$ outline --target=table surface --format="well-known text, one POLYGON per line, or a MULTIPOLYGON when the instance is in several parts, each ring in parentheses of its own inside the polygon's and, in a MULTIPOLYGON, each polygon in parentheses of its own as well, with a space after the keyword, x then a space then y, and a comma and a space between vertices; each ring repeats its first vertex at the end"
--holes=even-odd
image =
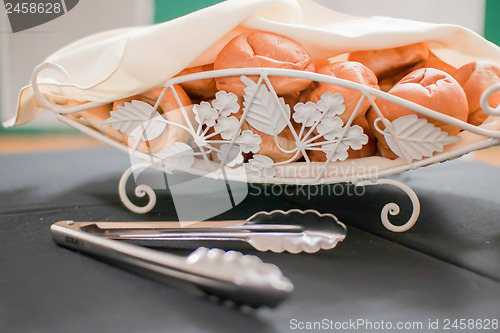
POLYGON ((277 265, 296 286, 292 296, 277 309, 239 310, 217 304, 205 298, 155 282, 59 246, 51 241, 49 225, 61 219, 125 221, 177 219, 172 199, 166 192, 151 213, 144 216, 128 212, 119 201, 117 186, 121 174, 130 164, 129 156, 109 148, 94 148, 80 150, 0 155, 0 332, 290 332, 291 321, 312 322, 326 319, 338 322, 361 319, 372 322, 422 321, 425 332, 429 321, 461 318, 500 319, 500 199, 498 192, 500 173, 498 168, 475 162, 457 160, 408 172, 397 177, 415 190, 421 201, 422 213, 414 228, 403 234, 389 232, 379 223, 380 210, 385 203, 396 201, 407 214, 410 202, 403 193, 385 186, 369 187, 362 196, 336 195, 319 195, 309 198, 301 192, 296 196, 251 194, 238 206, 218 217, 226 219, 245 218, 256 211, 307 207, 334 214, 349 227, 347 238, 333 250, 310 254, 281 254, 246 251, 277 265))

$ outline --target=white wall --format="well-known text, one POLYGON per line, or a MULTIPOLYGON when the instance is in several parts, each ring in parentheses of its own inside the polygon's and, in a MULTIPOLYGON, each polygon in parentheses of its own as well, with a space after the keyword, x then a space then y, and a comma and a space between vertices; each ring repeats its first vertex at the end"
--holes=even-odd
MULTIPOLYGON (((10 27, 3 5, 0 5, 0 83, 1 92, 0 99, 1 104, 0 115, 1 120, 6 120, 15 114, 18 90, 29 83, 32 70, 49 55, 60 48, 78 39, 100 31, 128 26, 149 24, 153 22, 153 5, 152 0, 81 0, 72 10, 50 22, 31 29, 13 34, 10 27)), ((47 113, 41 116, 27 126, 40 127, 55 126, 59 125, 52 114, 47 113)))
POLYGON ((457 24, 468 28, 482 35, 483 32, 485 0, 313 0, 316 2, 331 9, 348 14, 358 16, 388 16, 437 23, 442 23, 457 24))

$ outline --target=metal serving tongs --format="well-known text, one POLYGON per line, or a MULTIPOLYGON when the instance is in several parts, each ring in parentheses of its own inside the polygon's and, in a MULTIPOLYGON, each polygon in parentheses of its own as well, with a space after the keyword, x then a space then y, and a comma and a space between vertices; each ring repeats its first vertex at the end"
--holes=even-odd
POLYGON ((265 306, 274 307, 286 298, 293 289, 293 285, 281 272, 277 266, 265 263, 255 256, 242 254, 234 251, 225 252, 219 249, 199 248, 186 258, 118 241, 119 240, 140 241, 141 245, 167 247, 173 242, 186 242, 198 246, 200 241, 214 241, 218 243, 229 241, 244 241, 261 251, 288 252, 316 252, 322 249, 330 249, 345 238, 346 227, 331 214, 321 214, 314 210, 303 211, 295 209, 287 211, 260 212, 243 221, 210 221, 180 226, 179 222, 86 222, 60 221, 51 226, 53 240, 58 244, 140 269, 142 273, 151 274, 157 278, 175 278, 189 282, 204 291, 223 299, 228 299, 238 304, 246 304, 253 307, 265 306))
POLYGON ((82 231, 110 239, 132 241, 137 244, 152 247, 170 247, 180 243, 185 247, 189 247, 186 243, 197 246, 204 242, 211 244, 215 243, 217 247, 224 247, 224 243, 229 243, 233 247, 235 242, 245 242, 260 251, 284 252, 297 253, 301 252, 314 253, 321 249, 328 250, 333 248, 346 237, 346 227, 333 214, 321 214, 315 210, 303 210, 294 209, 287 211, 277 210, 269 212, 258 212, 246 220, 226 221, 208 221, 189 224, 182 227, 178 222, 75 222, 82 231))
POLYGON ((262 306, 274 307, 286 299, 293 289, 293 285, 281 272, 277 266, 262 262, 258 257, 251 255, 244 255, 239 252, 233 251, 225 252, 219 249, 209 249, 201 247, 186 257, 166 253, 93 235, 82 231, 78 223, 71 221, 59 221, 51 226, 52 239, 60 245, 93 255, 133 269, 144 275, 168 282, 173 279, 186 282, 197 287, 207 294, 215 296, 222 300, 229 300, 238 305, 244 304, 256 308, 262 306))

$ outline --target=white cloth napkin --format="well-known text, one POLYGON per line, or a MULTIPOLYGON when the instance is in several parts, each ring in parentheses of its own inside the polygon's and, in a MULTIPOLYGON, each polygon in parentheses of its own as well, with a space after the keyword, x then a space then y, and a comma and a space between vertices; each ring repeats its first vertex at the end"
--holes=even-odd
MULTIPOLYGON (((152 26, 128 28, 104 32, 81 39, 59 50, 47 58, 45 62, 58 64, 66 70, 68 78, 52 70, 41 71, 39 78, 40 89, 44 93, 82 101, 109 102, 148 90, 165 82, 184 68, 213 62, 218 52, 232 37, 248 29, 257 29, 276 33, 290 38, 303 45, 314 59, 328 58, 352 51, 395 47, 424 41, 439 58, 457 67, 473 60, 484 59, 500 65, 500 48, 470 30, 456 25, 428 23, 384 17, 357 17, 346 15, 327 9, 308 0, 230 0, 173 20, 152 26)), ((12 126, 32 121, 41 111, 30 85, 20 91, 17 115, 4 123, 4 126, 12 126)))

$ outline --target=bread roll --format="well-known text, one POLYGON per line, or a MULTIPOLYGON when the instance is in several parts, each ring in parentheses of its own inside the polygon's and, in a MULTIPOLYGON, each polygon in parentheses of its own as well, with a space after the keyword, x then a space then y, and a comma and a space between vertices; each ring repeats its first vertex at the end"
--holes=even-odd
MULTIPOLYGON (((488 116, 481 108, 480 103, 480 99, 483 92, 489 87, 500 82, 500 67, 488 61, 476 61, 467 64, 459 68, 453 75, 455 78, 463 88, 467 97, 469 109, 468 110, 468 122, 474 125, 481 125, 488 116)), ((500 103, 500 92, 495 92, 489 99, 488 104, 495 109, 500 103)))
MULTIPOLYGON (((370 69, 358 62, 343 61, 330 64, 317 70, 318 73, 355 82, 378 89, 377 79, 373 72, 370 69)), ((344 113, 338 116, 346 123, 353 112, 358 102, 362 95, 359 91, 339 86, 321 82, 317 83, 317 88, 312 91, 309 96, 309 100, 314 103, 320 100, 322 95, 327 92, 331 92, 333 94, 339 93, 343 95, 344 99, 344 103, 346 108, 344 113)), ((370 102, 365 98, 356 116, 357 117, 363 117, 370 106, 370 102)))
POLYGON ((417 43, 401 47, 385 49, 361 51, 353 52, 349 54, 348 59, 350 61, 356 61, 361 63, 372 70, 380 81, 384 79, 395 75, 401 72, 403 69, 411 67, 415 65, 428 57, 429 53, 428 49, 424 43, 417 43))
MULTIPOLYGON (((467 100, 464 91, 458 83, 452 76, 441 70, 429 68, 414 71, 406 76, 394 86, 388 93, 416 103, 433 110, 453 117, 466 122, 468 113, 467 100)), ((379 98, 376 103, 384 117, 391 121, 403 116, 414 114, 421 118, 425 119, 449 134, 453 136, 459 133, 460 129, 451 125, 424 116, 411 110, 379 98)), ((382 156, 393 159, 398 157, 389 148, 384 136, 376 131, 374 127, 374 122, 378 116, 372 107, 367 113, 367 118, 371 128, 377 139, 378 148, 382 156)), ((383 131, 383 125, 379 122, 379 125, 383 131)))
MULTIPOLYGON (((72 118, 77 119, 81 117, 87 121, 90 125, 102 133, 122 143, 122 136, 121 132, 115 129, 110 126, 103 127, 101 123, 110 117, 110 113, 112 109, 113 104, 111 103, 85 110, 71 114, 66 114, 66 116, 72 118)), ((54 104, 63 106, 68 108, 73 107, 79 106, 89 103, 72 99, 68 99, 55 96, 46 96, 48 101, 54 104)), ((39 106, 42 107, 41 103, 39 106)))
POLYGON ((414 70, 422 68, 432 68, 441 70, 451 75, 456 71, 456 68, 443 61, 439 58, 434 55, 434 54, 430 53, 429 57, 424 60, 412 68, 414 70))
POLYGON ((415 65, 410 68, 404 69, 399 73, 390 77, 386 78, 379 82, 380 89, 387 92, 398 82, 405 76, 415 70, 422 68, 430 68, 439 69, 451 75, 456 71, 456 68, 448 64, 440 59, 430 52, 429 53, 429 57, 421 61, 415 65))
MULTIPOLYGON (((206 79, 203 79, 181 83, 180 85, 188 94, 192 98, 199 98, 203 100, 210 99, 214 97, 217 90, 214 78, 210 78, 206 79)), ((187 68, 180 72, 176 77, 191 74, 213 70, 214 65, 213 63, 200 66, 193 67, 187 68)))
POLYGON ((298 96, 298 100, 297 101, 301 103, 306 103, 310 101, 309 99, 312 92, 313 91, 318 87, 318 82, 314 81, 308 86, 308 87, 300 92, 298 96))
MULTIPOLYGON (((160 151, 165 147, 171 146, 178 142, 188 142, 192 135, 185 130, 173 125, 167 125, 165 130, 159 137, 146 141, 141 141, 136 150, 143 152, 153 154, 160 151)), ((187 123, 171 89, 167 89, 167 91, 163 97, 158 109, 158 112, 164 116, 167 120, 187 126, 187 123)), ((122 106, 127 102, 129 103, 134 100, 139 100, 147 103, 153 106, 156 102, 164 88, 159 88, 139 95, 116 101, 113 106, 113 110, 117 110, 118 106, 122 106)), ((192 111, 191 102, 188 96, 182 88, 176 85, 174 87, 185 110, 190 121, 193 122, 194 116, 192 111)), ((123 134, 123 141, 130 147, 134 147, 136 140, 133 138, 123 134)))
MULTIPOLYGON (((266 32, 260 32, 256 31, 242 34, 232 39, 221 51, 216 58, 214 65, 214 69, 220 69, 254 67, 268 67, 310 71, 314 71, 314 65, 312 59, 302 46, 295 42, 285 37, 266 32)), ((269 77, 272 86, 278 95, 284 95, 298 92, 306 88, 311 82, 311 80, 296 78, 273 76, 269 77)), ((245 86, 238 76, 226 77, 216 78, 217 89, 232 92, 239 96, 243 96, 245 86)), ((250 76, 255 81, 259 80, 257 76, 250 76)))
POLYGON ((110 113, 113 108, 113 103, 108 104, 79 112, 79 115, 85 119, 88 123, 101 132, 116 140, 120 142, 123 140, 121 132, 115 129, 110 126, 103 127, 101 123, 110 117, 110 113))
MULTIPOLYGON (((364 116, 356 118, 351 125, 357 125, 362 127, 363 131, 368 137, 368 143, 362 146, 361 150, 354 150, 350 148, 348 151, 348 159, 353 159, 367 157, 376 155, 377 150, 376 139, 368 123, 367 119, 364 116)), ((308 150, 307 153, 310 160, 314 162, 325 162, 327 157, 326 153, 322 151, 316 150, 308 150)), ((322 139, 314 141, 317 142, 321 142, 326 140, 322 139)))

